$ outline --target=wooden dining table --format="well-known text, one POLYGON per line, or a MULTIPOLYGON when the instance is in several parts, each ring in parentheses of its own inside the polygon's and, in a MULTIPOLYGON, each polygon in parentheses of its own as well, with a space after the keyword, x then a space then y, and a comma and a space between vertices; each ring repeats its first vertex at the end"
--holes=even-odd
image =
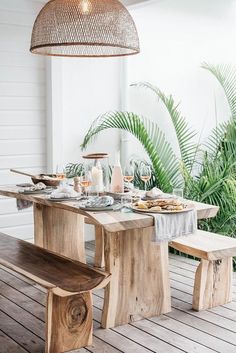
MULTIPOLYGON (((168 253, 168 242, 158 244, 152 241, 154 219, 149 215, 131 212, 109 211, 89 212, 80 209, 77 201, 55 202, 50 200, 46 194, 25 194, 19 193, 19 187, 13 186, 1 186, 0 195, 33 202, 34 218, 34 238, 35 244, 42 247, 73 259, 85 262, 84 224, 86 219, 96 226, 101 227, 104 231, 105 272, 111 273, 111 280, 105 289, 104 303, 101 324, 103 328, 110 328, 125 324, 142 319, 167 313, 171 311, 170 287, 168 253)), ((197 210, 198 219, 203 219, 215 217, 219 207, 197 202, 193 202, 197 210)))

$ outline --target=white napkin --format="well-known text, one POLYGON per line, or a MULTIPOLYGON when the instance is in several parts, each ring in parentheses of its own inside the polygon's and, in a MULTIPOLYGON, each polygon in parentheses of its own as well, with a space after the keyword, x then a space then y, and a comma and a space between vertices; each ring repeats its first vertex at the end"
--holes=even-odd
POLYGON ((167 214, 149 214, 153 216, 155 223, 153 239, 154 242, 171 241, 171 240, 179 237, 184 236, 190 235, 195 233, 197 229, 197 213, 196 209, 186 212, 167 214))
POLYGON ((17 199, 16 202, 16 204, 18 211, 22 211, 23 210, 31 207, 32 205, 33 207, 33 202, 26 200, 21 199, 17 199))
POLYGON ((160 189, 159 189, 155 187, 154 188, 150 189, 152 190, 146 191, 146 195, 144 196, 153 198, 155 197, 158 197, 164 194, 163 193, 160 189))
POLYGON ((59 198, 69 198, 78 197, 80 194, 75 191, 74 190, 74 189, 67 185, 63 186, 62 186, 55 190, 51 193, 50 198, 56 199, 59 198))

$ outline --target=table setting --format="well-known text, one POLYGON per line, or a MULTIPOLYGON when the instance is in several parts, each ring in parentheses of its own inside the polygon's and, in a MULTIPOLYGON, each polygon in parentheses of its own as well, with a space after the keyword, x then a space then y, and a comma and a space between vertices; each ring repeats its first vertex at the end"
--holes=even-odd
MULTIPOLYGON (((133 183, 135 176, 135 172, 133 164, 128 162, 122 170, 119 158, 119 153, 117 153, 114 165, 112 169, 109 164, 109 155, 106 153, 91 153, 93 154, 84 155, 80 170, 80 175, 74 179, 74 184, 67 178, 65 165, 58 164, 54 174, 40 174, 36 176, 24 172, 11 169, 12 172, 26 175, 31 177, 33 184, 23 184, 19 185, 18 192, 25 195, 40 195, 44 196, 46 200, 54 203, 65 202, 73 202, 73 207, 90 212, 117 212, 128 213, 133 212, 147 215, 153 218, 154 224, 153 241, 158 242, 167 241, 180 236, 185 236, 195 233, 197 226, 197 213, 193 204, 187 200, 183 200, 183 189, 179 188, 173 190, 172 194, 165 193, 156 187, 148 190, 147 186, 151 176, 151 167, 146 164, 140 165, 140 178, 144 184, 144 190, 140 190, 134 187, 133 183)), ((30 207, 33 202, 17 199, 17 206, 18 210, 30 207)))

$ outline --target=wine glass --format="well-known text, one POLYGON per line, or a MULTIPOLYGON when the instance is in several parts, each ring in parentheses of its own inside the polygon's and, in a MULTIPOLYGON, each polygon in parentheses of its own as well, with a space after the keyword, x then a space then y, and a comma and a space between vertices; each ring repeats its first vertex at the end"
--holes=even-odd
POLYGON ((150 166, 144 164, 141 166, 140 173, 140 178, 145 184, 145 192, 147 187, 147 183, 151 178, 151 170, 150 166))
POLYGON ((66 174, 65 165, 60 163, 56 165, 56 176, 58 180, 59 178, 60 182, 60 186, 63 186, 65 182, 66 178, 66 174))
POLYGON ((85 193, 86 198, 88 195, 88 189, 92 184, 92 180, 91 173, 84 167, 82 167, 80 179, 80 184, 83 189, 84 187, 85 193))
POLYGON ((123 177, 125 182, 127 182, 130 189, 130 184, 134 179, 134 169, 132 165, 133 164, 127 164, 124 170, 124 175, 123 177))

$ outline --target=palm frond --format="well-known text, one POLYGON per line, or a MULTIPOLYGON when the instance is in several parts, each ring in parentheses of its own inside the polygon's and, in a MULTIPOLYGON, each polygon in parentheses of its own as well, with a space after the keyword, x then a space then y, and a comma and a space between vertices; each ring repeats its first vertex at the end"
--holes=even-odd
POLYGON ((236 67, 232 65, 214 65, 206 63, 202 63, 202 67, 214 75, 214 76, 222 87, 230 109, 230 118, 228 121, 216 126, 208 140, 207 146, 217 158, 219 152, 220 153, 227 154, 229 157, 233 155, 236 159, 236 67))
POLYGON ((170 145, 166 140, 164 133, 158 128, 157 124, 147 119, 130 112, 110 112, 101 116, 95 120, 86 134, 83 142, 81 146, 82 149, 86 148, 89 143, 102 131, 108 129, 121 129, 129 132, 136 137, 143 146, 149 157, 161 188, 166 192, 170 192, 174 186, 180 185, 182 181, 181 175, 179 171, 179 163, 170 145))
POLYGON ((236 118, 236 67, 232 65, 228 64, 214 65, 204 62, 201 66, 202 68, 207 70, 213 74, 215 78, 216 78, 222 87, 224 91, 226 98, 228 102, 231 114, 231 118, 234 119, 236 118))
POLYGON ((196 132, 195 132, 190 129, 186 120, 181 114, 179 110, 179 104, 175 104, 174 100, 172 95, 166 96, 160 89, 153 85, 147 82, 139 82, 132 84, 132 86, 141 87, 148 89, 154 92, 164 105, 168 112, 174 127, 180 151, 181 158, 185 165, 189 170, 192 170, 193 164, 196 158, 197 153, 200 146, 194 142, 194 137, 196 136, 196 132))
POLYGON ((82 163, 68 163, 65 168, 66 173, 66 177, 69 178, 73 178, 79 176, 81 176, 83 170, 83 166, 82 163))
POLYGON ((221 144, 224 139, 228 126, 229 126, 229 122, 227 121, 228 122, 224 122, 216 126, 212 131, 205 144, 209 151, 210 152, 211 152, 213 156, 216 156, 218 153, 220 149, 221 144))

